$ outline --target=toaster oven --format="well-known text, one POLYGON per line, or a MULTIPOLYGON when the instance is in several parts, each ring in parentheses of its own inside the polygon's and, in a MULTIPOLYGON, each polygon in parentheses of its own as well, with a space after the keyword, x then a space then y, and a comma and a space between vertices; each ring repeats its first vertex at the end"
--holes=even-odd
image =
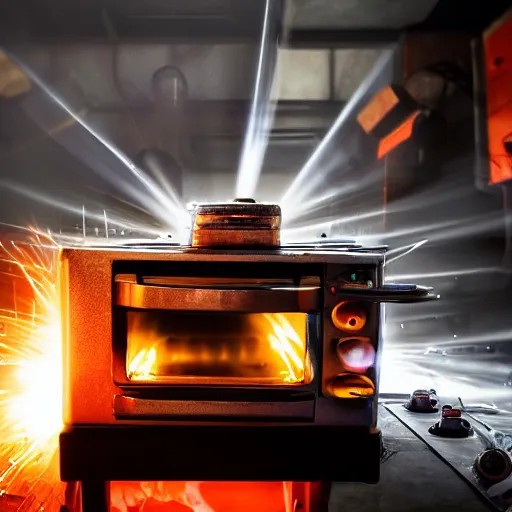
POLYGON ((158 243, 110 248, 68 248, 61 251, 60 264, 64 343, 64 428, 60 438, 61 476, 66 481, 181 480, 378 481, 382 440, 376 423, 383 302, 418 302, 436 298, 431 289, 407 285, 384 285, 384 248, 365 248, 353 242, 279 245, 280 209, 276 206, 243 201, 220 205, 196 205, 190 244, 184 245, 158 243))

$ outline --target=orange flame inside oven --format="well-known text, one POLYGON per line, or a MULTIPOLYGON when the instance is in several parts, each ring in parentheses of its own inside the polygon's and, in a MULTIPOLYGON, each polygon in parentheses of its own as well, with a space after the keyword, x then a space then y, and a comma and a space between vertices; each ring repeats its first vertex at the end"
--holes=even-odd
POLYGON ((170 383, 203 383, 211 385, 299 385, 311 382, 313 370, 307 349, 306 315, 301 313, 260 314, 192 313, 168 312, 129 312, 126 368, 128 379, 135 381, 160 381, 170 383))
POLYGON ((0 510, 16 510, 29 512, 33 510, 58 511, 62 502, 62 488, 59 481, 57 457, 58 435, 62 426, 62 369, 61 336, 56 267, 57 257, 57 245, 46 236, 33 233, 29 240, 0 244, 0 485, 0 510))

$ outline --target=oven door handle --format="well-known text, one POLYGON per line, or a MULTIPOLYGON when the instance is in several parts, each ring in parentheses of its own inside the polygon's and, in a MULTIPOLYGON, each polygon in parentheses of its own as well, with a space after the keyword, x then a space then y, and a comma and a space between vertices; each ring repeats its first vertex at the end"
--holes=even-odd
POLYGON ((235 289, 193 288, 147 285, 131 282, 117 282, 115 286, 115 295, 114 300, 116 305, 132 308, 145 309, 195 311, 224 311, 256 313, 285 313, 289 312, 308 313, 320 310, 321 306, 321 291, 319 287, 312 286, 292 287, 277 287, 268 289, 235 289))
POLYGON ((344 287, 338 290, 338 293, 344 298, 365 302, 396 303, 414 303, 425 302, 439 299, 440 295, 436 294, 433 288, 411 284, 387 284, 377 288, 356 288, 344 287))

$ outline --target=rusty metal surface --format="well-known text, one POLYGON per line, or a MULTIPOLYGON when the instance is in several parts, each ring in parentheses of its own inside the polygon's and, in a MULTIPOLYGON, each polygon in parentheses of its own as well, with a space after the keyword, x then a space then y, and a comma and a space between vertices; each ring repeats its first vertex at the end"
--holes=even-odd
POLYGON ((263 229, 259 230, 243 229, 230 230, 228 229, 194 229, 192 239, 192 246, 197 247, 219 247, 223 246, 236 247, 241 247, 245 246, 252 247, 279 247, 280 239, 278 229, 263 229))
POLYGON ((319 287, 292 287, 283 289, 275 288, 267 290, 259 289, 244 289, 232 290, 226 289, 188 288, 157 286, 150 286, 127 282, 117 282, 115 286, 115 303, 120 306, 143 309, 187 310, 204 311, 226 311, 262 313, 269 313, 300 312, 307 313, 319 310, 321 306, 321 291, 319 287))
POLYGON ((275 217, 278 226, 281 215, 281 208, 275 204, 259 203, 249 199, 238 199, 233 202, 223 203, 199 203, 194 207, 195 215, 202 216, 219 216, 244 215, 261 218, 270 218, 275 217))
POLYGON ((114 415, 119 418, 181 417, 200 418, 218 416, 229 418, 264 418, 312 420, 314 416, 314 400, 289 402, 235 402, 231 401, 217 402, 194 400, 154 400, 129 397, 120 395, 116 395, 114 399, 114 415))
POLYGON ((279 206, 274 204, 257 203, 252 199, 236 199, 230 203, 213 203, 197 204, 194 209, 194 224, 192 232, 191 243, 192 247, 245 246, 253 246, 279 248, 280 242, 281 210, 279 206))
MULTIPOLYGON (((61 281, 63 317, 65 321, 63 332, 68 333, 65 343, 65 357, 70 363, 65 372, 64 381, 65 392, 64 405, 64 424, 104 424, 123 423, 124 420, 115 420, 112 413, 113 396, 122 393, 112 380, 112 362, 113 358, 112 341, 112 305, 113 301, 112 266, 115 261, 154 262, 242 262, 246 263, 265 262, 305 264, 310 263, 328 263, 366 265, 380 265, 383 260, 383 254, 374 253, 366 254, 344 251, 302 250, 288 251, 202 251, 180 247, 169 247, 166 251, 145 249, 129 250, 125 248, 103 250, 90 248, 64 249, 61 253, 61 281)), ((344 416, 348 422, 363 421, 359 416, 368 414, 366 410, 358 412, 347 410, 344 416)))
POLYGON ((61 257, 68 260, 73 254, 73 258, 83 258, 89 260, 87 264, 93 267, 107 261, 111 263, 115 261, 192 261, 203 262, 207 261, 224 262, 231 262, 308 263, 329 263, 370 265, 379 264, 384 261, 384 254, 380 252, 360 252, 356 249, 352 250, 321 248, 295 248, 275 250, 220 250, 196 249, 184 246, 170 245, 154 247, 150 244, 136 248, 120 247, 102 247, 66 248, 61 251, 61 257))

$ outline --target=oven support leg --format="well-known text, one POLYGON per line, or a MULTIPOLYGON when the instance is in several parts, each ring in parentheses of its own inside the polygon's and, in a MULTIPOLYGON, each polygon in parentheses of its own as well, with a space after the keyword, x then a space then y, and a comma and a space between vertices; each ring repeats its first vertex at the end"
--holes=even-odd
POLYGON ((328 512, 328 505, 331 487, 331 482, 326 481, 320 482, 312 482, 298 483, 294 484, 294 488, 292 496, 293 502, 292 512, 328 512))
POLYGON ((315 505, 311 508, 310 512, 328 512, 328 508, 331 491, 332 482, 328 481, 323 481, 310 484, 311 503, 315 505))
POLYGON ((82 512, 109 512, 110 506, 110 487, 109 482, 88 480, 89 481, 82 481, 82 512))
POLYGON ((81 512, 81 486, 80 482, 72 481, 74 482, 67 482, 65 486, 65 505, 61 508, 60 512, 81 512))

